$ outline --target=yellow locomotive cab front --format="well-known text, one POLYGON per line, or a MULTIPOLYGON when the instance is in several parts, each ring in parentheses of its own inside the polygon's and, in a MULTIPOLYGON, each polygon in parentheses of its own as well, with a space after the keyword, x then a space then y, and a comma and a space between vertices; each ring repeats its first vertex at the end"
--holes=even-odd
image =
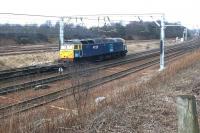
POLYGON ((60 59, 63 60, 68 61, 66 60, 73 61, 74 59, 74 50, 73 46, 61 46, 61 48, 59 54, 60 59))

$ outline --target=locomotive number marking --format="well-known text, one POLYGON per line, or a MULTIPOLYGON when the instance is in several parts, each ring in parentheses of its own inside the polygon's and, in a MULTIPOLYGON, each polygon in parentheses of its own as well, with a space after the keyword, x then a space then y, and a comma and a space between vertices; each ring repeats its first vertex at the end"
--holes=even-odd
POLYGON ((94 46, 93 45, 93 49, 98 49, 98 45, 94 46))

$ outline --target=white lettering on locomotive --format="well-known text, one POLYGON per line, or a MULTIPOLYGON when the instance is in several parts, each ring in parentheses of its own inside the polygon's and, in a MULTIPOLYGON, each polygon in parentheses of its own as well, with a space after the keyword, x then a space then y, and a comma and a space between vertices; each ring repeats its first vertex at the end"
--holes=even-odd
POLYGON ((98 45, 94 46, 93 45, 93 49, 98 49, 98 45))

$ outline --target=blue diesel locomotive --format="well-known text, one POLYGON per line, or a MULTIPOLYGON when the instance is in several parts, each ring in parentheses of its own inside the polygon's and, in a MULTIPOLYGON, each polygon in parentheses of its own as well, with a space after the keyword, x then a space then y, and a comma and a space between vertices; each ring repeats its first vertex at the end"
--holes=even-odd
POLYGON ((125 40, 121 38, 98 38, 94 39, 83 39, 79 40, 79 39, 65 41, 65 42, 63 46, 61 46, 59 56, 62 61, 75 61, 85 59, 94 60, 98 61, 110 58, 119 57, 125 56, 127 52, 127 47, 125 43, 125 40))

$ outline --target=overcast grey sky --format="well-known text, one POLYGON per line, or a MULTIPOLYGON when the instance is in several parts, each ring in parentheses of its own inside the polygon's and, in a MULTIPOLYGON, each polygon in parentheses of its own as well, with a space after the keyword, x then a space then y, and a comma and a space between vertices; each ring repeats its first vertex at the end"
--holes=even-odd
MULTIPOLYGON (((64 16, 70 15, 99 14, 113 14, 119 13, 121 14, 126 13, 130 14, 141 13, 154 13, 152 12, 161 13, 166 13, 166 21, 181 21, 184 25, 188 25, 191 28, 195 28, 200 26, 200 0, 1 0, 0 8, 0 12, 22 13, 31 14, 53 15, 64 16)), ((0 19, 2 20, 5 18, 1 17, 0 19)))

